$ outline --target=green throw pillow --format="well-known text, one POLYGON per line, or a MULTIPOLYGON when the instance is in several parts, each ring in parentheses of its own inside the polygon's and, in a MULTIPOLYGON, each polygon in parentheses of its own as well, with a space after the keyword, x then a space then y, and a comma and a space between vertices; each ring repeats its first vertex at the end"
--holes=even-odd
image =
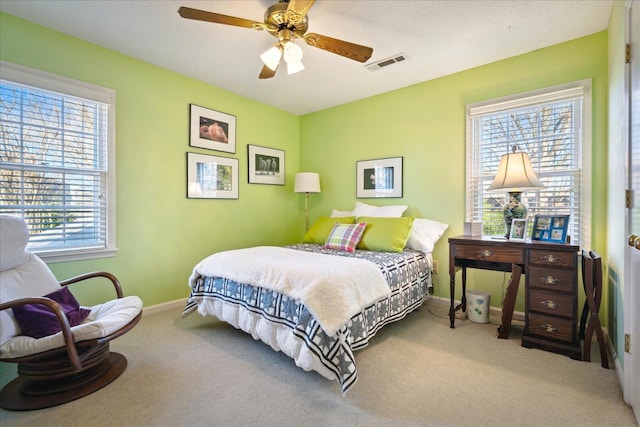
POLYGON ((324 245, 335 224, 337 223, 346 224, 353 224, 355 221, 355 217, 341 217, 331 218, 322 216, 318 219, 309 229, 304 236, 302 242, 305 243, 312 243, 324 245))
POLYGON ((414 219, 413 217, 402 217, 398 218, 382 217, 357 217, 357 223, 366 222, 367 226, 364 234, 357 248, 374 251, 387 252, 402 252, 404 249, 409 237, 414 219))

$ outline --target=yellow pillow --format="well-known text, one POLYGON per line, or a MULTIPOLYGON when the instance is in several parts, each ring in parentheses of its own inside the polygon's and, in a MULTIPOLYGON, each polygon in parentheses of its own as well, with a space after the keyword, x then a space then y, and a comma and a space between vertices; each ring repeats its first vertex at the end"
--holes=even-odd
POLYGON ((402 252, 408 240, 414 219, 413 217, 402 217, 398 218, 382 217, 357 217, 357 223, 366 222, 367 226, 363 236, 357 247, 359 249, 384 252, 402 252))
POLYGON ((311 226, 304 236, 302 242, 305 243, 312 243, 324 245, 335 224, 337 223, 346 224, 355 224, 355 217, 341 217, 331 218, 322 216, 311 226))

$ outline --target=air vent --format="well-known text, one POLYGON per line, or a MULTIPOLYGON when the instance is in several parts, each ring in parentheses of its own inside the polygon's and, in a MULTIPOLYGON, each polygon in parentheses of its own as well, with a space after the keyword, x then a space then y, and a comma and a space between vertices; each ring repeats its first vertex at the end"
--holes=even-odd
POLYGON ((409 58, 403 53, 401 53, 391 57, 365 65, 365 67, 371 71, 376 71, 394 64, 404 61, 409 58))

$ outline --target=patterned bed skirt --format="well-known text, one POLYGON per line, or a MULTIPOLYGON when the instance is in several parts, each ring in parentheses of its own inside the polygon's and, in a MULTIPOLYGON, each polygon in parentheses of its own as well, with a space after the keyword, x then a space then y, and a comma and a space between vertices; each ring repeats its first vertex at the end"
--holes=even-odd
MULTIPOLYGON (((196 310, 202 315, 210 315, 224 321, 266 343, 277 351, 281 351, 291 357, 300 368, 316 371, 325 377, 339 382, 343 395, 354 385, 357 379, 357 370, 353 352, 367 346, 370 340, 384 325, 399 320, 420 306, 428 298, 431 279, 429 264, 424 254, 408 250, 400 254, 374 253, 367 251, 356 251, 359 257, 368 258, 379 265, 392 289, 390 296, 370 305, 354 316, 334 336, 328 336, 303 304, 280 293, 218 277, 202 277, 196 281, 183 312, 184 317, 196 310)), ((324 252, 316 245, 292 245, 297 249, 324 252)))

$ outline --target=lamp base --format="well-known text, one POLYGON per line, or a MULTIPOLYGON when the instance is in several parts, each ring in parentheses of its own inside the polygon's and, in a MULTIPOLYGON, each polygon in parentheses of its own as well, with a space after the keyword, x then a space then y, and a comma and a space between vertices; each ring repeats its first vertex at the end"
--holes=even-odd
POLYGON ((306 192, 305 195, 305 233, 308 232, 309 228, 309 212, 308 208, 309 192, 306 192))
POLYGON ((503 211, 504 218, 506 229, 505 238, 509 239, 510 237, 512 222, 513 219, 522 219, 526 218, 527 212, 527 208, 521 201, 521 192, 509 192, 509 202, 504 206, 503 211))

